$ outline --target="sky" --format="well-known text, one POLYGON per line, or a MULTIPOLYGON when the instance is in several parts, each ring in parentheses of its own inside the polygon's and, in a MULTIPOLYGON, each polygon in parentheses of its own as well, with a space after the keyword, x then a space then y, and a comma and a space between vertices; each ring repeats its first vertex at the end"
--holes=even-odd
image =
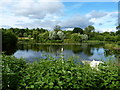
POLYGON ((102 0, 84 0, 84 3, 83 0, 63 0, 65 1, 61 0, 1 0, 0 3, 0 28, 12 28, 10 27, 17 28, 44 28, 52 31, 55 25, 60 25, 63 30, 73 30, 74 27, 79 27, 84 29, 86 27, 90 25, 92 25, 95 27, 95 31, 100 32, 102 32, 109 31, 107 32, 116 31, 116 27, 118 24, 118 4, 117 0, 104 0, 102 3, 102 0))

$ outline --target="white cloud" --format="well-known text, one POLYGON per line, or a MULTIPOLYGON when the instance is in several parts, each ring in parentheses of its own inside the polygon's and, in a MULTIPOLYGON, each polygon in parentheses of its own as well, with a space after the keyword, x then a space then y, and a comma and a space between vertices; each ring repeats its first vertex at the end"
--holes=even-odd
POLYGON ((31 22, 33 21, 26 17, 20 17, 9 15, 11 16, 5 15, 0 15, 1 19, 0 17, 0 27, 5 26, 13 27, 17 27, 22 28, 21 26, 17 26, 16 24, 23 23, 31 22))
POLYGON ((25 29, 26 27, 33 28, 38 28, 36 27, 40 28, 44 28, 47 29, 52 30, 54 26, 58 24, 60 22, 59 17, 50 15, 47 15, 47 17, 46 15, 44 19, 39 19, 35 20, 32 22, 28 22, 21 24, 20 23, 16 25, 24 27, 25 29))
POLYGON ((88 26, 89 25, 93 25, 93 23, 89 20, 91 19, 85 16, 77 15, 74 16, 69 18, 65 20, 61 21, 60 25, 63 27, 70 28, 71 26, 71 28, 75 27, 79 27, 84 28, 88 26))
POLYGON ((116 31, 116 28, 97 28, 96 31, 103 32, 112 32, 116 31))
MULTIPOLYGON (((67 30, 71 31, 75 28, 65 28, 65 31, 69 31, 67 30)), ((63 30, 64 30, 64 29, 63 28, 63 30)))
POLYGON ((49 28, 51 24, 51 26, 55 23, 53 22, 57 22, 58 18, 62 15, 62 11, 64 7, 64 5, 58 0, 54 0, 58 2, 50 2, 53 0, 18 0, 20 1, 16 0, 2 0, 0 3, 0 27, 3 26, 20 27, 31 27, 31 28, 36 26, 37 27, 49 26, 49 28))
POLYGON ((88 17, 93 18, 99 18, 103 17, 107 15, 107 12, 103 11, 96 11, 94 10, 87 14, 88 17))
POLYGON ((95 17, 91 18, 90 22, 91 20, 93 22, 95 27, 96 27, 96 31, 105 32, 103 31, 108 31, 108 32, 112 31, 116 31, 116 24, 118 20, 118 14, 114 12, 105 12, 108 13, 104 16, 99 18, 93 18, 95 17))
POLYGON ((21 0, 17 2, 15 6, 14 4, 14 9, 12 10, 14 14, 18 16, 18 15, 27 17, 31 18, 40 19, 44 18, 47 14, 58 15, 60 15, 62 12, 62 8, 64 7, 62 3, 60 2, 50 2, 50 0, 46 0, 49 2, 45 2, 42 0, 35 0, 37 1, 33 0, 21 0))

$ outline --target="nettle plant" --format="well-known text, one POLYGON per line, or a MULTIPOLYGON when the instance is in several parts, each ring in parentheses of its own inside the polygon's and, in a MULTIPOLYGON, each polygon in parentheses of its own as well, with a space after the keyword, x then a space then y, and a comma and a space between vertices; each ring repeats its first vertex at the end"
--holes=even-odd
POLYGON ((92 69, 89 64, 85 64, 85 65, 75 63, 75 62, 74 58, 70 58, 66 59, 62 57, 61 59, 61 57, 57 59, 49 56, 48 55, 46 59, 40 59, 40 61, 36 61, 32 63, 26 63, 24 60, 20 59, 16 59, 15 57, 11 56, 3 56, 3 62, 2 60, 3 66, 3 71, 2 69, 3 75, 3 89, 27 89, 34 88, 32 89, 51 88, 75 88, 84 89, 88 88, 93 89, 99 88, 97 89, 104 89, 108 88, 119 89, 120 87, 118 75, 118 67, 116 64, 116 62, 105 62, 100 64, 98 68, 99 68, 99 71, 95 69, 92 69))

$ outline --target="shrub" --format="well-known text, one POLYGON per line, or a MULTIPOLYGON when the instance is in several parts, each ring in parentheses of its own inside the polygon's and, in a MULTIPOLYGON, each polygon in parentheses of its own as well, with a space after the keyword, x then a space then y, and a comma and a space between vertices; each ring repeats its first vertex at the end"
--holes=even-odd
POLYGON ((38 35, 38 42, 43 43, 45 43, 48 39, 49 41, 49 32, 45 31, 47 32, 42 33, 38 35))
POLYGON ((84 39, 85 41, 88 40, 88 35, 84 34, 81 34, 81 38, 83 42, 84 39))
POLYGON ((62 31, 58 31, 57 34, 62 41, 65 37, 64 33, 62 31))
POLYGON ((64 41, 62 42, 67 43, 72 43, 72 40, 70 39, 64 39, 64 41))
POLYGON ((81 40, 81 35, 79 33, 75 33, 71 35, 71 40, 74 42, 81 42, 82 38, 81 40))
POLYGON ((118 41, 117 44, 120 45, 120 41, 118 41))
POLYGON ((18 39, 16 35, 14 33, 6 31, 2 31, 2 44, 3 48, 2 46, 3 50, 5 50, 5 51, 10 49, 11 47, 15 47, 17 43, 18 39))

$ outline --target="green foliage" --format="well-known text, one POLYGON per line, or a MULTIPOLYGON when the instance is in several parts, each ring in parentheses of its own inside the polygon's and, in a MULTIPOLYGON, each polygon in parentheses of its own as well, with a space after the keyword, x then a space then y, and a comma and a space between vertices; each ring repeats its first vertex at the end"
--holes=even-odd
POLYGON ((24 33, 23 36, 26 37, 28 36, 27 33, 24 33))
POLYGON ((89 25, 89 26, 85 28, 84 33, 87 34, 89 39, 90 39, 92 35, 91 36, 92 32, 94 32, 95 29, 94 26, 89 25))
POLYGON ((58 32, 58 31, 62 30, 59 28, 62 28, 58 25, 57 24, 54 28, 54 31, 58 32))
POLYGON ((105 40, 103 36, 104 35, 97 35, 96 38, 96 40, 104 41, 105 40))
POLYGON ((59 38, 58 34, 57 36, 57 31, 49 31, 49 39, 54 40, 60 39, 59 38))
POLYGON ((88 34, 96 29, 92 26, 90 24, 89 26, 85 28, 85 33, 88 34))
POLYGON ((80 33, 75 33, 71 35, 71 38, 72 42, 81 42, 82 38, 81 40, 81 36, 80 33))
POLYGON ((118 41, 117 44, 120 45, 120 41, 118 41))
POLYGON ((3 48, 2 46, 3 50, 8 50, 12 47, 15 47, 17 43, 17 39, 18 40, 16 35, 14 33, 7 31, 2 31, 2 44, 3 48))
POLYGON ((45 33, 42 33, 38 35, 38 42, 44 43, 45 42, 49 39, 49 32, 46 31, 45 33))
MULTIPOLYGON (((60 26, 56 25, 53 30, 54 31, 49 31, 45 29, 41 28, 31 29, 26 28, 26 29, 13 28, 5 29, 1 28, 3 29, 0 29, 6 33, 7 32, 12 32, 13 35, 14 33, 14 35, 19 37, 17 38, 27 38, 32 40, 27 40, 31 42, 31 41, 37 43, 35 42, 40 43, 38 42, 43 43, 45 43, 51 40, 62 40, 66 42, 74 43, 78 42, 76 43, 80 43, 82 41, 84 42, 86 40, 98 40, 102 41, 115 42, 120 41, 120 33, 119 26, 116 28, 119 29, 115 32, 105 32, 99 33, 101 32, 95 32, 95 30, 94 26, 89 25, 89 26, 84 29, 84 30, 78 27, 76 27, 72 30, 74 31, 67 30, 67 31, 64 30, 62 31, 60 26), (76 34, 76 33, 81 35, 75 35, 75 37, 75 38, 70 36, 74 36, 74 35, 71 34, 76 34), (77 39, 77 37, 78 37, 80 38, 77 39)), ((7 42, 6 40, 5 42, 7 42)))
POLYGON ((79 28, 80 27, 76 27, 73 29, 73 33, 78 33, 83 34, 83 29, 79 28))
POLYGON ((88 35, 84 34, 82 34, 81 37, 82 41, 84 41, 88 40, 88 35))
POLYGON ((119 35, 120 35, 120 30, 116 31, 116 34, 119 35))
POLYGON ((57 34, 62 41, 65 37, 64 33, 62 31, 58 31, 57 34))
POLYGON ((37 39, 37 37, 39 33, 37 32, 39 31, 33 31, 33 37, 36 41, 37 39))
POLYGON ((47 43, 62 43, 64 41, 62 40, 48 40, 47 43))
POLYGON ((72 43, 74 42, 70 39, 64 39, 64 41, 62 42, 67 43, 72 43))
POLYGON ((115 28, 119 30, 120 28, 120 24, 115 28))
POLYGON ((65 37, 64 33, 62 31, 58 31, 52 30, 54 31, 49 31, 49 39, 54 40, 63 40, 65 37))
POLYGON ((66 60, 63 58, 56 59, 52 57, 48 57, 45 59, 40 59, 39 63, 38 61, 31 63, 26 63, 24 60, 20 59, 16 59, 15 57, 9 56, 2 56, 3 62, 2 60, 3 68, 2 70, 3 74, 3 89, 12 89, 10 90, 17 89, 34 89, 53 88, 70 88, 89 89, 105 89, 109 88, 112 89, 120 89, 120 87, 118 75, 118 67, 117 62, 113 62, 109 61, 110 62, 104 62, 104 64, 100 64, 98 72, 96 69, 90 69, 92 68, 88 65, 75 64, 73 58, 69 58, 66 60))
POLYGON ((16 59, 15 57, 11 56, 7 56, 3 55, 2 58, 2 86, 4 90, 8 89, 13 90, 14 89, 18 89, 19 88, 18 83, 19 85, 19 80, 22 79, 21 75, 22 75, 21 71, 25 69, 27 65, 26 63, 27 62, 21 59, 16 59))

